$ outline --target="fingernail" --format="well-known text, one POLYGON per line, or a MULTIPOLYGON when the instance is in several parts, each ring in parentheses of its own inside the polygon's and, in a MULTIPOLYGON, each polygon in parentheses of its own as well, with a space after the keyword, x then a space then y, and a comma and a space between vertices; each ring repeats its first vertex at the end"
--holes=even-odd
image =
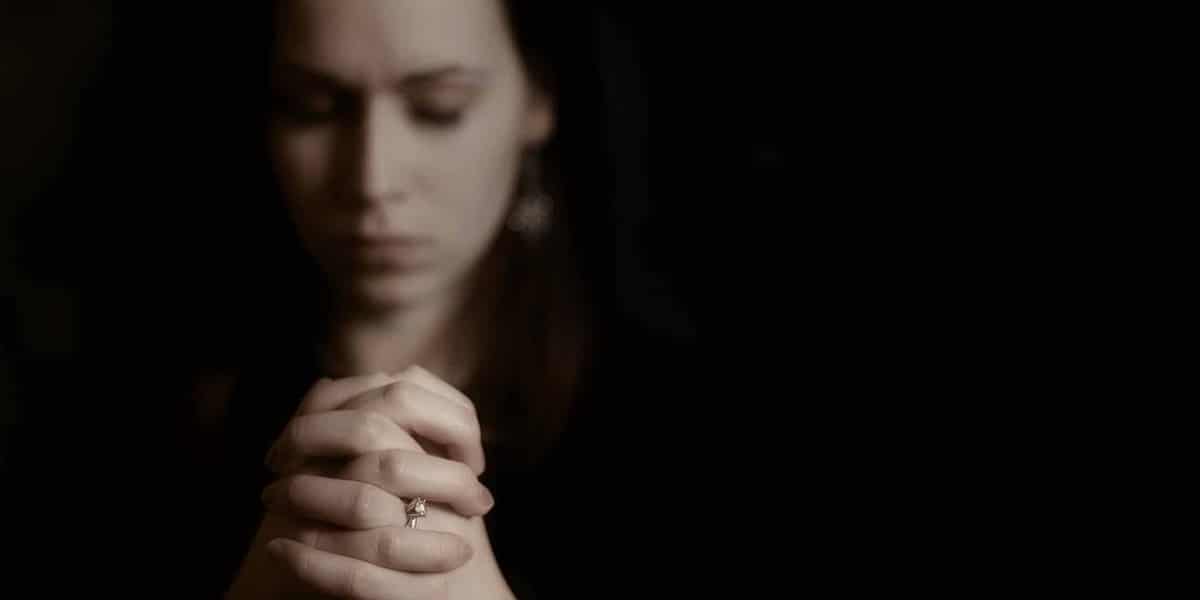
POLYGON ((282 540, 277 538, 267 543, 265 547, 269 554, 276 556, 282 556, 284 543, 282 540))
POLYGON ((480 497, 483 502, 485 510, 489 510, 494 506, 495 502, 494 498, 486 486, 481 485, 480 490, 480 497))
POLYGON ((284 463, 277 466, 275 472, 282 476, 292 474, 296 472, 305 465, 305 460, 301 457, 293 456, 291 459, 284 463))
POLYGON ((278 443, 274 443, 270 448, 266 455, 264 462, 265 466, 269 468, 273 469, 276 462, 279 447, 278 443))

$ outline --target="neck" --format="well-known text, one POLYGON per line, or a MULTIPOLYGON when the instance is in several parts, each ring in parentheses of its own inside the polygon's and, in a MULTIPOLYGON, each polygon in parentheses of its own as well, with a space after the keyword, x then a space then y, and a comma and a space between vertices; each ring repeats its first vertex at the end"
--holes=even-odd
POLYGON ((322 358, 325 369, 335 376, 347 376, 382 372, 396 373, 412 365, 420 365, 450 382, 467 376, 469 369, 464 351, 467 345, 463 343, 468 332, 457 325, 464 294, 455 291, 414 304, 382 310, 367 310, 350 302, 338 302, 333 312, 326 342, 325 354, 322 358))
POLYGON ((384 310, 372 310, 347 300, 334 303, 322 360, 324 370, 331 376, 340 377, 376 373, 397 373, 412 365, 419 365, 457 388, 466 385, 474 374, 480 360, 487 327, 491 320, 503 269, 501 253, 491 253, 465 281, 440 294, 415 303, 384 310))

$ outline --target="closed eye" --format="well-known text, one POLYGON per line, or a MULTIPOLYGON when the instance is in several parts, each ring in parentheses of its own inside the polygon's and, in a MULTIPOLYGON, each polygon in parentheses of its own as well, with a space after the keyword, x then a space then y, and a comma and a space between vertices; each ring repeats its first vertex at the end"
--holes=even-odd
POLYGON ((419 122, 441 128, 450 128, 460 124, 466 110, 436 108, 436 107, 413 106, 412 115, 419 122))
MULTIPOLYGON (((290 124, 300 126, 314 126, 355 117, 353 112, 361 108, 357 90, 350 83, 330 73, 297 63, 285 62, 277 65, 272 112, 290 124)), ((482 94, 487 72, 479 69, 470 69, 455 65, 442 68, 427 69, 411 73, 398 82, 394 89, 404 97, 410 116, 417 125, 440 130, 450 130, 461 123, 477 97, 482 94)))
POLYGON ((404 92, 408 100, 411 114, 419 123, 442 128, 451 128, 460 123, 470 108, 481 94, 482 90, 479 84, 471 81, 465 81, 452 75, 448 75, 440 78, 435 77, 405 87, 404 92))

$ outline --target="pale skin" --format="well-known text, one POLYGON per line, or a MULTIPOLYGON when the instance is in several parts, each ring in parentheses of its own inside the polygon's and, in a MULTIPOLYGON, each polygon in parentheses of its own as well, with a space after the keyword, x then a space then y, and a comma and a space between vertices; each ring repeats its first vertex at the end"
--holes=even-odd
POLYGON ((477 478, 486 466, 473 402, 456 388, 472 369, 471 332, 457 312, 476 288, 508 211, 522 153, 545 142, 553 130, 552 100, 530 82, 497 0, 291 0, 281 3, 274 75, 280 106, 269 136, 275 169, 293 221, 305 245, 326 274, 335 302, 328 329, 329 368, 345 376, 315 382, 265 460, 282 477, 263 492, 267 513, 228 598, 326 597, 373 599, 513 597, 494 559, 482 517, 495 501, 477 478), (426 497, 429 512, 416 529, 405 528, 404 498, 426 497))
POLYGON ((228 598, 272 598, 323 597, 381 599, 404 598, 513 598, 493 556, 482 518, 495 502, 477 477, 485 467, 474 410, 469 400, 443 381, 417 366, 396 375, 379 374, 319 381, 300 402, 299 409, 267 456, 268 464, 282 476, 262 492, 267 514, 228 598), (405 528, 405 498, 420 496, 429 500, 428 513, 417 528, 405 528), (429 454, 418 439, 435 443, 446 449, 447 459, 429 454))

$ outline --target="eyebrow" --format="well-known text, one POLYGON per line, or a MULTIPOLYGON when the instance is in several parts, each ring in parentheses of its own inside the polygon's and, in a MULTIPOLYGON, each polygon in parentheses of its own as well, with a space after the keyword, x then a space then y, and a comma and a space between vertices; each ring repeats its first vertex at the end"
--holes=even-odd
MULTIPOLYGON (((403 77, 393 86, 403 89, 428 85, 444 78, 453 77, 464 78, 482 83, 488 74, 483 69, 467 67, 459 64, 448 65, 418 70, 403 77)), ((356 89, 357 84, 336 74, 314 66, 292 61, 277 62, 276 68, 286 74, 314 80, 323 86, 344 89, 356 89)))

